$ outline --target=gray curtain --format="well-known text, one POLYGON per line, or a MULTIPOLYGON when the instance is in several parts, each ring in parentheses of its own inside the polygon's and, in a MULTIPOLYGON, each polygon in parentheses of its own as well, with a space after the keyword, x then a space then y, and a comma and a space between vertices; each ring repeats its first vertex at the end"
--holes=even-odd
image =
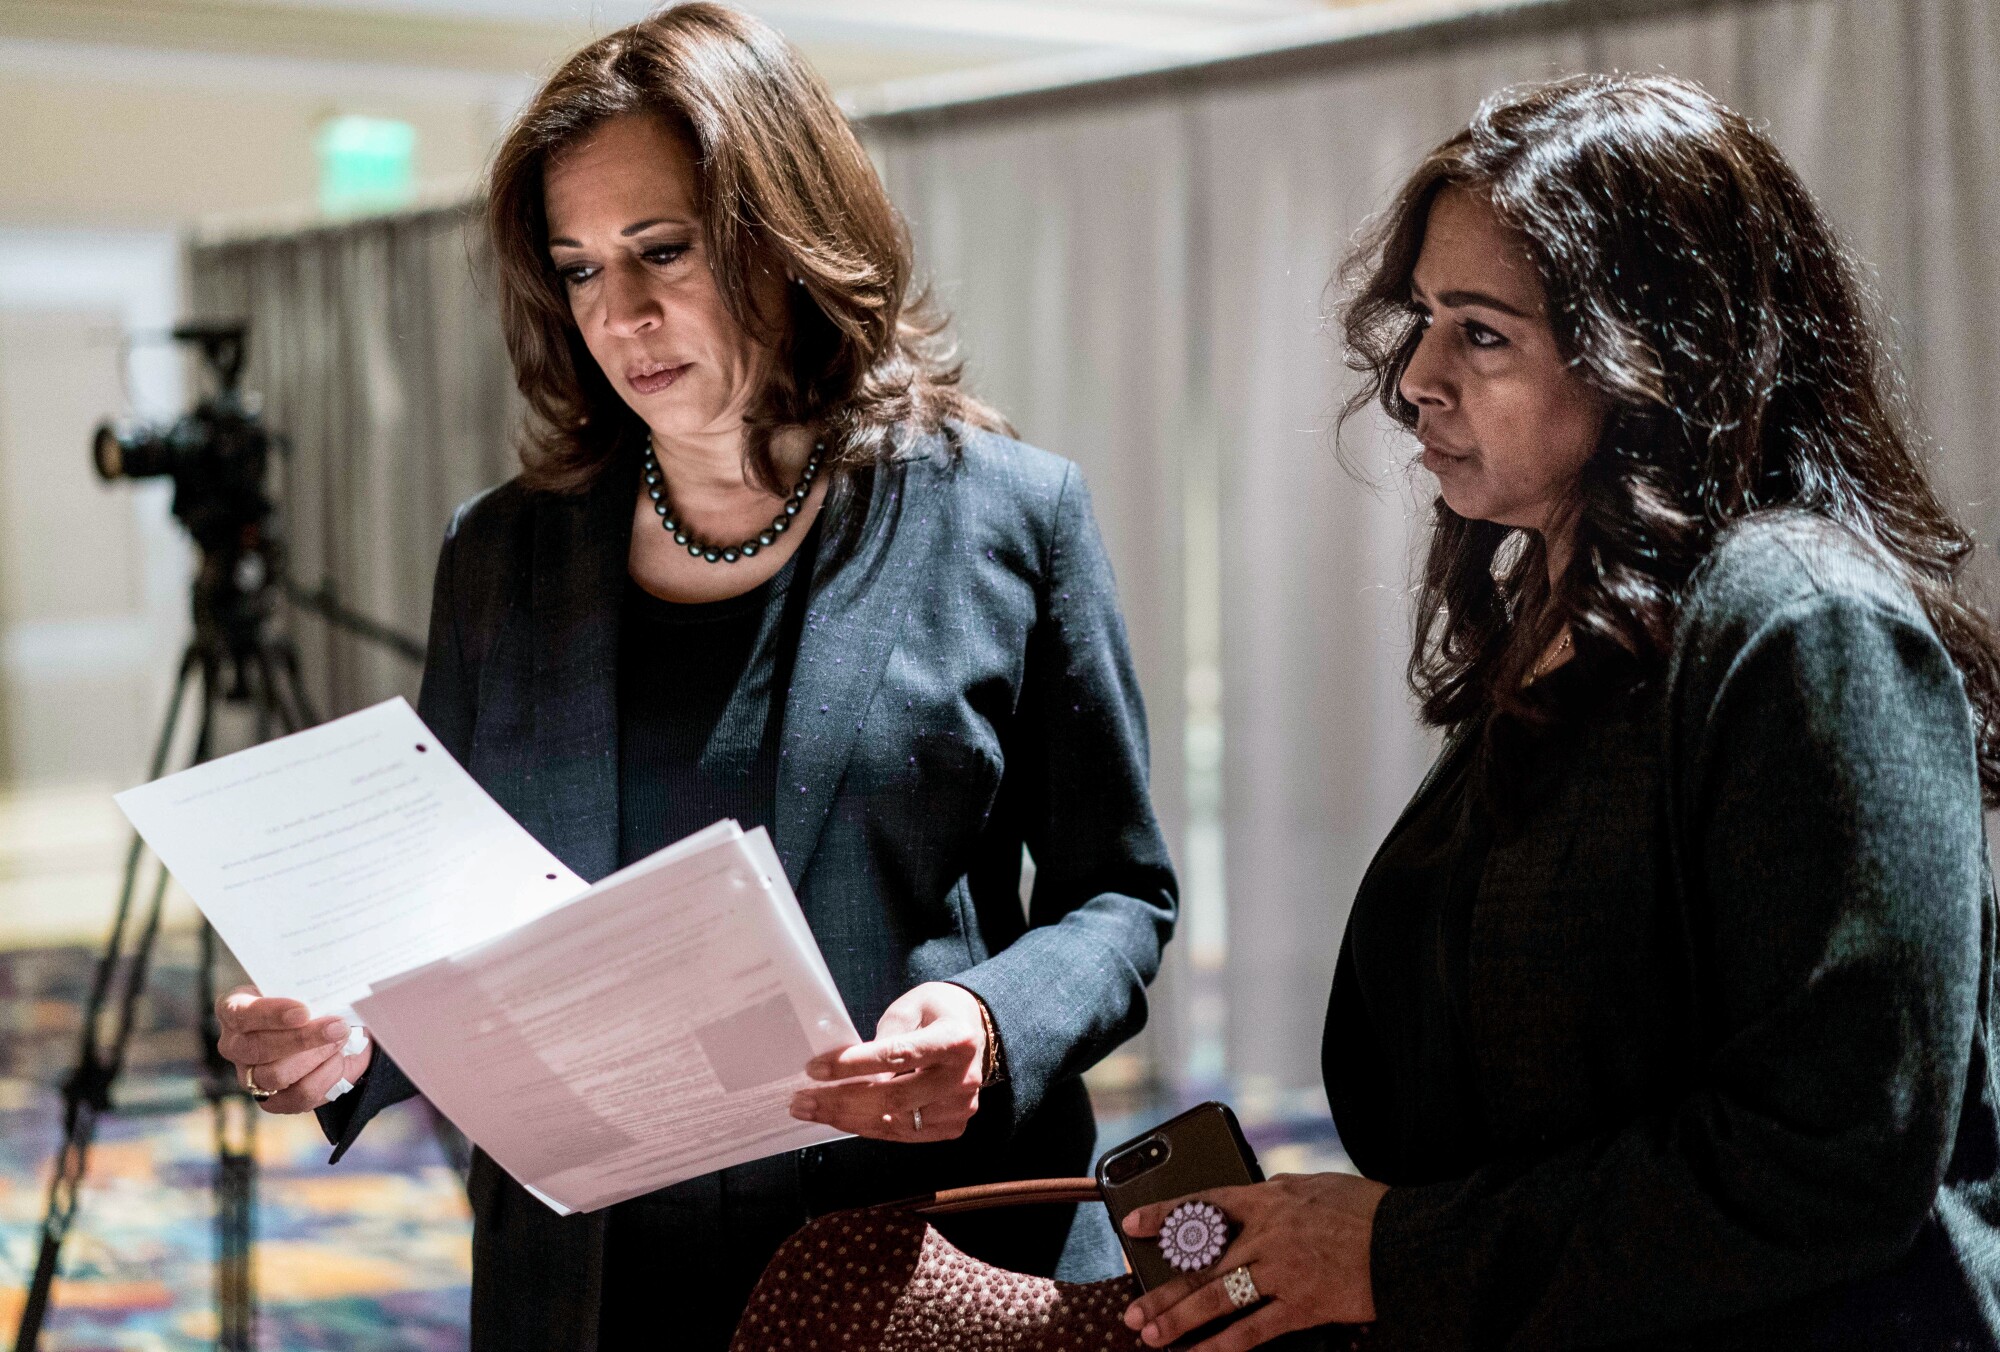
MULTIPOLYGON (((2000 324, 2000 7, 1987 0, 1550 1, 1415 30, 1079 88, 876 114, 862 126, 961 339, 973 386, 1014 418, 1023 435, 1084 465, 1117 569, 1152 720, 1156 790, 1187 881, 1191 916, 1158 994, 1151 1054, 1169 1079, 1199 1085, 1222 1078, 1252 1109, 1317 1106, 1319 1024, 1347 906, 1358 876, 1431 754, 1404 692, 1410 566, 1428 507, 1403 445, 1367 416, 1349 427, 1344 448, 1360 479, 1336 461, 1331 420, 1351 380, 1325 327, 1332 270, 1355 232, 1423 151, 1463 123, 1483 95, 1504 84, 1583 69, 1666 70, 1693 78, 1767 125, 1869 266, 1950 502, 1990 545, 2000 524, 2000 324)), ((482 300, 465 280, 457 222, 438 217, 195 251, 195 296, 205 311, 248 308, 259 328, 253 377, 298 441, 297 549, 355 604, 414 626, 424 614, 432 552, 450 500, 509 471, 503 371, 482 300)), ((357 702, 388 674, 349 656, 342 696, 357 702)))
POLYGON ((1165 798, 1193 808, 1180 840, 1198 846, 1212 810, 1222 826, 1222 882, 1188 869, 1194 924, 1220 909, 1227 935, 1218 1002, 1183 1001, 1182 1076, 1207 1065, 1202 1039, 1220 1036, 1239 1098, 1317 1105, 1319 1033, 1334 960, 1354 885, 1431 754, 1405 695, 1409 577, 1428 509, 1421 478, 1404 472, 1408 447, 1367 416, 1348 427, 1343 448, 1360 481, 1336 460, 1331 423, 1351 381, 1327 328, 1332 272, 1357 230, 1425 150, 1464 123, 1482 97, 1502 85, 1580 70, 1666 70, 1689 77, 1765 123, 1872 270, 1952 505, 1991 543, 2000 521, 1989 429, 2000 425, 2000 157, 2000 9, 1984 0, 1802 0, 1796 3, 1527 5, 1516 13, 1105 87, 877 116, 868 129, 927 269, 954 310, 979 387, 1016 414, 1025 435, 1080 459, 1097 479, 1150 485, 1159 509, 1120 495, 1106 516, 1137 629, 1146 626, 1162 576, 1180 580, 1182 666, 1165 623, 1141 649, 1157 744, 1190 747, 1176 787, 1171 760, 1155 758, 1165 798), (1203 737, 1176 736, 1176 706, 1209 692, 1203 645, 1218 627, 1222 718, 1220 787, 1206 780, 1203 737), (1192 555, 1208 534, 1219 542, 1212 599, 1192 555), (1173 222, 1133 220, 1179 193, 1173 222), (1179 541, 1183 565, 1160 568, 1160 549, 1179 541))
MULTIPOLYGON (((264 416, 292 447, 275 478, 290 575, 307 591, 329 586, 340 606, 420 640, 426 631, 433 566, 445 523, 456 503, 513 473, 518 403, 500 338, 483 251, 466 209, 459 208, 287 236, 212 244, 191 250, 190 287, 195 314, 249 319, 251 348, 243 385, 261 396, 264 416)), ((414 663, 312 615, 295 612, 291 632, 300 650, 309 695, 322 715, 344 713, 399 692, 415 700, 418 670, 414 663)))
MULTIPOLYGON (((885 182, 910 222, 969 361, 969 382, 1011 418, 1023 436, 1076 460, 1086 475, 1116 574, 1149 716, 1154 798, 1170 843, 1185 841, 1186 575, 1181 508, 1186 468, 1200 411, 1185 341, 1193 326, 1191 279, 1187 272, 1191 163, 1180 109, 1150 102, 1134 107, 1115 101, 1063 118, 969 122, 902 136, 877 128, 872 139, 885 182)), ((1154 991, 1145 1051, 1165 1064, 1179 1064, 1186 944, 1173 946, 1154 991)))

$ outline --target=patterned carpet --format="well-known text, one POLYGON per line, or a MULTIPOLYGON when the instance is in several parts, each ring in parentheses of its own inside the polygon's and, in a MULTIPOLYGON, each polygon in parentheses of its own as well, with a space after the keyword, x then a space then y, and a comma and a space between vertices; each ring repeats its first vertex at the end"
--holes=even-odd
MULTIPOLYGON (((261 1302, 258 1346, 268 1349, 338 1349, 343 1352, 438 1352, 465 1347, 470 1227, 464 1196, 420 1106, 404 1105, 381 1117, 337 1168, 326 1165, 327 1147, 311 1118, 259 1117, 256 1280, 261 1302)), ((42 1344, 46 1352, 186 1352, 213 1346, 211 1177, 214 1145, 206 1108, 155 1115, 112 1115, 103 1121, 42 1344)), ((48 1172, 60 1132, 60 1101, 53 1089, 74 1059, 79 1013, 94 959, 86 949, 0 951, 0 1345, 11 1347, 36 1254, 48 1172)), ((194 1066, 192 943, 182 939, 165 943, 141 1017, 124 1088, 132 1100, 187 1100, 194 1066)))

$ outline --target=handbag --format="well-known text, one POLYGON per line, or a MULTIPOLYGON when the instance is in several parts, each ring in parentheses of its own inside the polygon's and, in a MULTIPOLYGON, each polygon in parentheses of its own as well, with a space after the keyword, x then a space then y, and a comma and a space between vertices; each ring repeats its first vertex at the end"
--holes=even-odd
MULTIPOLYGON (((1152 1352, 1123 1321, 1124 1310, 1140 1292, 1131 1274, 1089 1283, 1074 1283, 1018 1273, 983 1262, 956 1248, 927 1222, 929 1217, 1023 1205, 1102 1203, 1102 1194, 1092 1178, 1067 1178, 981 1185, 954 1189, 878 1206, 830 1213, 808 1223, 780 1247, 753 1289, 729 1352, 934 1352, 938 1349, 976 1349, 980 1352, 1152 1352)), ((1281 1337, 1269 1347, 1327 1346, 1314 1335, 1309 1345, 1281 1337)))
POLYGON ((1100 1202, 1098 1185, 1086 1177, 969 1186, 873 1207, 829 1213, 810 1222, 780 1246, 753 1290, 731 1345, 731 1352, 925 1352, 942 1348, 1043 1352, 1072 1348, 1120 1352, 1145 1346, 1121 1317, 1139 1291, 1131 1275, 1087 1283, 1071 1283, 1013 1272, 967 1256, 927 1222, 930 1217, 1021 1205, 1100 1202))

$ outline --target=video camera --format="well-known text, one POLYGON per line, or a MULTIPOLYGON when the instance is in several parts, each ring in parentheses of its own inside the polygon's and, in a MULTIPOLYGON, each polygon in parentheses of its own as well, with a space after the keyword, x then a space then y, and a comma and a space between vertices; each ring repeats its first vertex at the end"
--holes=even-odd
POLYGON ((174 485, 172 510, 202 551, 192 597, 197 637, 238 656, 253 645, 274 604, 273 584, 280 577, 279 549, 269 522, 275 506, 266 490, 266 475, 273 439, 238 389, 244 360, 247 327, 240 323, 196 323, 174 328, 173 339, 198 346, 214 380, 216 390, 170 426, 100 424, 93 437, 92 456, 98 473, 107 480, 169 477, 174 485))

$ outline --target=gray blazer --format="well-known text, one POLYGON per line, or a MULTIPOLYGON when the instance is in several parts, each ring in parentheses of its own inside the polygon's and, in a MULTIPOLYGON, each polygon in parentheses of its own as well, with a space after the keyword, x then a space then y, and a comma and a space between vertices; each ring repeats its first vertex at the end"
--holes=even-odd
MULTIPOLYGON (((1690 590, 1667 671, 1631 699, 1585 717, 1548 748, 1547 788, 1490 853, 1470 922, 1468 1036, 1488 1162, 1466 1178, 1390 1189, 1375 1219, 1373 1269, 1381 1348, 1970 1349, 2000 1346, 2000 1144, 1992 1015, 1995 932, 1971 714, 1958 673, 1914 597, 1854 536, 1818 518, 1774 513, 1727 533, 1690 590)), ((1369 1164, 1365 1082, 1329 1078, 1343 1137, 1364 1172, 1369 1164)))
MULTIPOLYGON (((852 1139, 799 1152, 807 1203, 815 1213, 981 1181, 1090 1172, 1096 1129, 1080 1074, 1144 1025, 1145 993, 1176 918, 1176 880, 1147 795, 1147 730, 1112 581, 1081 477, 1069 462, 995 435, 931 437, 910 460, 874 471, 854 510, 865 512, 851 553, 822 549, 781 731, 774 843, 856 1026, 866 1035, 889 1003, 915 985, 946 977, 977 992, 993 1013, 1008 1070, 959 1141, 917 1147, 852 1139), (1023 845, 1036 863, 1030 903, 1020 900, 1023 845)), ((458 510, 441 550, 420 712, 441 741, 509 812, 585 879, 613 872, 618 846, 616 652, 636 477, 612 471, 584 496, 556 497, 505 484, 458 510)), ((475 1347, 595 1349, 602 1217, 555 1217, 480 1153, 473 1162, 475 1347)), ((1032 1208, 960 1237, 983 1256, 1025 1270, 1096 1276, 1118 1271, 1117 1248, 1101 1212, 1032 1208)), ((338 1158, 375 1111, 416 1091, 383 1056, 356 1092, 321 1112, 338 1158)))

